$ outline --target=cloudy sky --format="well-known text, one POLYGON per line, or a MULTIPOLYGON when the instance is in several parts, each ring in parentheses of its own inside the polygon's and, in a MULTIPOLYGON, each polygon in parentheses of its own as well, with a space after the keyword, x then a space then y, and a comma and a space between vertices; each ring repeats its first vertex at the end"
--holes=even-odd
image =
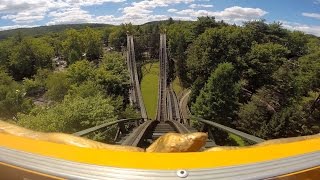
POLYGON ((223 20, 229 23, 233 23, 240 24, 244 21, 259 19, 265 19, 269 22, 278 21, 282 22, 285 28, 299 30, 320 36, 320 0, 0 0, 0 30, 12 29, 22 27, 31 27, 45 25, 67 24, 74 23, 95 23, 118 24, 130 22, 134 24, 141 24, 150 21, 167 19, 172 16, 174 19, 189 20, 194 20, 199 16, 214 16, 219 20, 223 20))

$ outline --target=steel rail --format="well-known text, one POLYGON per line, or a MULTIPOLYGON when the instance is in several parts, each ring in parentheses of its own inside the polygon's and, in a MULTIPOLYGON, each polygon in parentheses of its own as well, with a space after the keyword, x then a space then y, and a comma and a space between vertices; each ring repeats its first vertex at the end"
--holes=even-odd
POLYGON ((134 75, 131 55, 132 55, 131 50, 131 43, 129 43, 130 41, 130 36, 127 36, 127 62, 128 70, 130 74, 130 83, 131 87, 129 91, 130 95, 130 100, 131 104, 137 103, 136 102, 136 94, 134 90, 135 87, 134 82, 134 75))
POLYGON ((137 67, 135 57, 135 52, 134 45, 133 36, 130 36, 131 52, 131 59, 133 66, 132 65, 134 78, 135 90, 137 103, 139 107, 141 114, 142 118, 145 120, 149 119, 148 118, 147 114, 143 100, 141 92, 140 84, 137 71, 137 67))
MULTIPOLYGON (((167 98, 167 85, 168 69, 167 70, 169 63, 168 65, 167 52, 167 45, 166 34, 162 34, 162 39, 163 37, 162 44, 163 54, 163 58, 162 60, 164 68, 162 69, 164 69, 163 76, 163 81, 164 81, 162 85, 163 85, 164 90, 163 95, 164 93, 164 102, 166 102, 167 98)), ((164 114, 167 114, 168 109, 166 105, 165 107, 163 107, 164 114)), ((166 118, 165 121, 168 120, 168 117, 164 117, 166 118)))
POLYGON ((174 120, 175 116, 174 115, 173 106, 171 98, 170 90, 167 90, 167 118, 168 116, 167 120, 174 120))
MULTIPOLYGON (((130 133, 129 137, 125 139, 121 145, 130 146, 139 146, 140 143, 151 133, 152 133, 152 129, 156 126, 155 122, 156 123, 160 122, 156 120, 148 120, 150 121, 146 121, 138 127, 131 133, 130 133)), ((186 133, 190 133, 190 130, 189 130, 183 125, 177 121, 172 121, 168 120, 170 121, 164 121, 169 124, 175 129, 177 133, 181 133, 185 134, 186 133)))
MULTIPOLYGON (((149 169, 127 168, 104 166, 77 162, 44 156, 6 148, 0 146, 0 162, 31 171, 62 178, 69 179, 79 179, 83 180, 96 179, 104 180, 105 179, 137 179, 144 180, 155 179, 159 180, 166 179, 183 179, 180 175, 181 170, 177 169, 169 169, 165 170, 149 169)), ((183 176, 187 179, 200 179, 204 180, 221 179, 240 179, 244 180, 261 179, 272 179, 281 176, 320 166, 320 154, 319 150, 314 152, 271 160, 230 166, 211 168, 202 168, 188 169, 183 172, 188 173, 183 176)), ((192 160, 185 159, 185 164, 193 163, 192 160)), ((146 162, 149 163, 156 164, 159 162, 155 161, 153 162, 146 162)), ((156 155, 160 158, 166 155, 156 155)), ((172 161, 176 160, 174 156, 172 156, 172 161)))
POLYGON ((158 99, 157 118, 155 118, 159 121, 165 121, 167 118, 167 103, 166 105, 167 97, 166 91, 167 83, 167 73, 166 69, 167 65, 166 56, 166 41, 165 34, 160 34, 160 54, 159 52, 160 65, 159 82, 158 99))
POLYGON ((252 142, 256 143, 260 143, 265 141, 265 140, 254 136, 240 131, 223 125, 219 124, 215 122, 209 121, 195 116, 191 116, 191 118, 195 120, 210 126, 212 126, 227 132, 234 134, 252 142))
POLYGON ((159 52, 159 64, 160 62, 159 66, 160 70, 159 73, 158 88, 157 104, 157 108, 156 117, 155 119, 160 121, 160 116, 161 108, 160 110, 161 104, 161 86, 162 88, 161 83, 161 78, 162 64, 162 60, 161 62, 162 56, 162 50, 161 46, 162 42, 162 36, 160 33, 160 40, 159 47, 160 45, 159 52))
POLYGON ((169 109, 171 108, 172 114, 172 120, 176 120, 180 121, 181 117, 180 115, 180 111, 177 99, 175 94, 171 87, 170 87, 168 91, 171 107, 169 109))
POLYGON ((123 123, 131 121, 138 121, 143 119, 141 118, 134 118, 130 119, 123 119, 111 122, 106 123, 90 128, 74 133, 73 134, 73 135, 78 136, 83 136, 91 133, 105 128, 108 127, 112 126, 119 123, 123 123))
POLYGON ((142 118, 146 120, 147 119, 148 119, 147 113, 145 107, 141 93, 140 85, 137 71, 137 67, 135 59, 134 44, 133 40, 133 36, 129 35, 127 37, 127 62, 128 68, 130 75, 130 79, 131 87, 129 92, 130 94, 130 98, 132 105, 133 103, 137 105, 140 112, 142 118))
POLYGON ((174 127, 175 130, 176 128, 177 132, 177 133, 186 134, 186 133, 190 133, 190 130, 185 126, 179 122, 174 120, 170 120, 172 121, 165 121, 170 124, 174 127))
POLYGON ((179 106, 178 100, 175 92, 172 90, 172 96, 175 108, 176 115, 176 119, 180 121, 181 119, 181 112, 179 106))
MULTIPOLYGON (((174 101, 174 95, 172 90, 167 90, 167 73, 166 69, 167 65, 166 42, 166 38, 165 34, 160 34, 160 51, 159 56, 160 64, 158 96, 158 102, 156 121, 148 121, 144 123, 134 130, 125 140, 122 144, 123 145, 138 146, 144 139, 144 138, 148 136, 151 131, 155 126, 154 122, 155 123, 159 122, 159 121, 168 123, 179 133, 189 133, 190 131, 180 123, 176 121, 177 122, 171 121, 173 120, 173 116, 177 118, 177 111, 179 114, 179 109, 178 105, 174 101)), ((130 41, 132 47, 133 45, 132 38, 130 41)))

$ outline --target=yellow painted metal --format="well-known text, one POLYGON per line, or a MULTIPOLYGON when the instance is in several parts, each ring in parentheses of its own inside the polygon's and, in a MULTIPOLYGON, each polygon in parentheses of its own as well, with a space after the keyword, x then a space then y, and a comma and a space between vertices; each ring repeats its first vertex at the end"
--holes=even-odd
POLYGON ((240 165, 259 162, 279 159, 313 152, 320 151, 320 138, 290 143, 250 148, 245 148, 237 150, 233 150, 214 152, 182 153, 153 153, 131 152, 119 152, 104 150, 83 148, 47 142, 25 138, 2 134, 0 132, 0 146, 45 156, 57 158, 72 161, 98 165, 125 168, 148 169, 158 170, 183 169, 195 169, 214 168, 218 167, 240 165))
POLYGON ((0 162, 0 179, 13 180, 17 179, 21 180, 21 179, 25 180, 29 179, 29 180, 33 179, 50 180, 63 180, 62 178, 56 177, 41 173, 33 171, 19 167, 3 163, 0 162))

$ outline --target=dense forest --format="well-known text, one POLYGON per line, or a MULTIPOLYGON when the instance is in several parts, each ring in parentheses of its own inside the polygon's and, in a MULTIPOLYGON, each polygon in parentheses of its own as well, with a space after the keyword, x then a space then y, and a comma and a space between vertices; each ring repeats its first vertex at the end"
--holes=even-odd
POLYGON ((25 36, 30 36, 37 37, 45 35, 51 33, 57 33, 62 32, 70 28, 78 30, 84 29, 87 27, 98 29, 102 29, 107 27, 111 27, 113 25, 101 24, 66 24, 68 25, 60 24, 62 25, 43 26, 31 28, 24 28, 14 29, 10 30, 0 31, 0 40, 8 38, 17 35, 15 34, 21 33, 25 36))
POLYGON ((130 24, 117 26, 94 26, 75 29, 66 25, 58 31, 45 31, 37 34, 25 33, 21 30, 10 31, 0 43, 0 118, 7 120, 32 129, 47 132, 59 132, 72 133, 116 119, 135 117, 139 116, 128 102, 129 76, 122 53, 126 45, 126 33, 132 33, 135 38, 136 58, 139 66, 151 59, 157 59, 159 55, 159 32, 167 32, 170 64, 169 81, 179 77, 182 87, 192 89, 189 105, 194 115, 232 127, 266 139, 314 134, 320 132, 320 38, 297 31, 293 32, 283 28, 280 23, 267 23, 263 20, 246 22, 241 26, 227 24, 222 21, 216 21, 214 17, 201 17, 196 21, 178 21, 170 20, 135 26, 130 24))

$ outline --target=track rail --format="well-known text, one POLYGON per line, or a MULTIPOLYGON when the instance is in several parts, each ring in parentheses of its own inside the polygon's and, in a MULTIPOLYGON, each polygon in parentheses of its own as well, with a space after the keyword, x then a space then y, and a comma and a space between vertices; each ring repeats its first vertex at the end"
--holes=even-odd
MULTIPOLYGON (((187 133, 191 131, 178 121, 174 121, 181 119, 179 107, 176 96, 171 88, 172 87, 167 87, 167 68, 168 64, 166 46, 166 34, 160 34, 160 49, 159 53, 160 67, 158 95, 158 103, 156 119, 155 121, 148 121, 144 123, 133 131, 130 135, 121 145, 142 146, 146 146, 146 140, 154 141, 158 137, 168 132, 187 133)), ((130 52, 132 57, 133 52, 130 52)), ((132 41, 131 39, 127 41, 132 41)))
POLYGON ((175 120, 181 122, 179 121, 183 118, 181 118, 181 114, 177 98, 175 93, 172 89, 170 86, 168 89, 168 97, 167 101, 169 101, 170 106, 168 108, 169 113, 167 114, 170 114, 169 119, 171 120, 175 120))
POLYGON ((131 146, 138 146, 142 143, 143 139, 147 136, 148 133, 150 133, 150 128, 152 128, 152 127, 156 121, 154 119, 153 121, 149 120, 150 121, 146 121, 133 131, 130 135, 122 144, 122 145, 131 146))
MULTIPOLYGON (((161 33, 160 38, 160 52, 159 56, 160 62, 160 66, 158 98, 158 106, 156 120, 152 121, 147 121, 135 129, 124 141, 121 145, 142 146, 146 146, 142 144, 148 140, 154 141, 158 136, 167 132, 188 133, 196 130, 188 125, 189 121, 182 118, 182 116, 177 98, 171 86, 168 86, 167 81, 167 68, 168 64, 166 48, 166 35, 161 33)), ((263 142, 264 140, 260 138, 245 133, 222 125, 217 123, 192 116, 192 119, 196 120, 204 125, 201 131, 205 131, 205 127, 214 127, 219 129, 230 133, 235 134, 251 142, 256 143, 263 142)), ((138 82, 136 70, 135 66, 133 41, 133 37, 128 36, 128 63, 131 67, 133 78, 135 84, 139 84, 138 82)), ((211 140, 208 140, 206 147, 215 146, 214 139, 210 128, 207 128, 209 136, 211 140)), ((142 95, 137 92, 140 88, 140 86, 136 86, 134 89, 134 93, 136 94, 137 101, 141 102, 138 97, 142 95)), ((185 107, 188 111, 187 104, 187 97, 186 95, 184 102, 179 104, 187 107, 185 107)), ((184 114, 188 114, 191 112, 187 112, 184 114)), ((190 92, 186 93, 190 95, 190 92)))
POLYGON ((167 95, 166 91, 167 83, 167 63, 166 44, 166 38, 165 34, 160 34, 160 51, 159 55, 160 63, 160 72, 159 77, 160 75, 159 82, 158 101, 157 117, 156 120, 161 121, 166 121, 167 119, 167 101, 166 103, 167 95))
POLYGON ((127 61, 128 69, 130 73, 131 88, 129 92, 130 94, 130 99, 131 103, 136 105, 140 111, 141 115, 141 117, 145 120, 149 119, 148 118, 147 114, 143 100, 141 92, 140 84, 137 71, 137 67, 135 57, 134 45, 133 36, 129 35, 127 37, 127 61))

